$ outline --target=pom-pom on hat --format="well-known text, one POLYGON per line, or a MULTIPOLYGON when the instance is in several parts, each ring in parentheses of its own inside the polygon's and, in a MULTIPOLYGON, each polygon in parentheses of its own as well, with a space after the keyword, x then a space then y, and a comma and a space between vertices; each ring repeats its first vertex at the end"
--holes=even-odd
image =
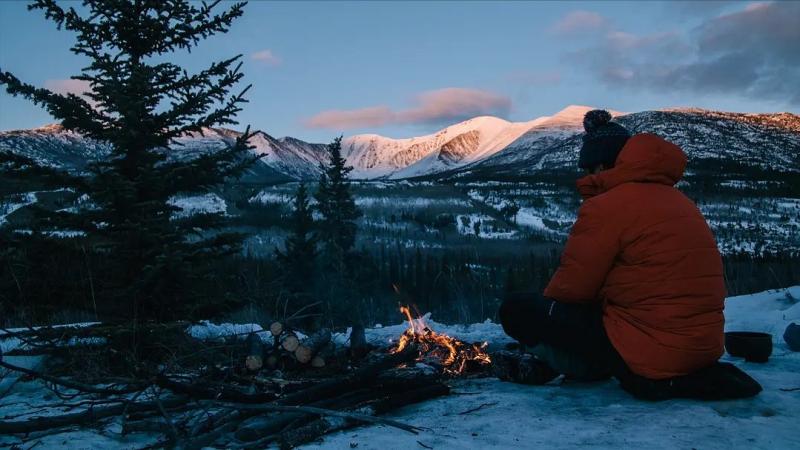
POLYGON ((584 115, 583 125, 586 132, 583 138, 583 144, 580 152, 578 164, 580 168, 590 169, 602 164, 607 168, 613 167, 619 153, 631 135, 627 129, 618 123, 611 121, 612 117, 608 111, 598 109, 589 111, 584 115))

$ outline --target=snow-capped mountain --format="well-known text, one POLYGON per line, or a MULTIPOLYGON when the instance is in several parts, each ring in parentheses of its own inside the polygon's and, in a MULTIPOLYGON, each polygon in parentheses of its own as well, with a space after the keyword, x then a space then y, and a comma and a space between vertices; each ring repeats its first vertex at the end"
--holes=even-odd
MULTIPOLYGON (((435 178, 466 177, 489 178, 530 175, 555 170, 574 170, 581 142, 582 118, 591 107, 572 105, 553 115, 516 123, 493 117, 482 116, 452 125, 432 134, 404 139, 394 139, 376 135, 356 135, 343 139, 343 155, 354 168, 351 177, 361 179, 397 179, 418 177, 435 178)), ((703 165, 716 168, 746 167, 783 172, 800 172, 800 117, 791 113, 763 114, 730 113, 685 108, 624 114, 612 111, 612 115, 633 132, 654 132, 679 145, 689 154, 691 171, 703 165)), ((79 171, 90 161, 110 154, 109 146, 67 131, 56 124, 36 129, 0 132, 0 150, 10 150, 30 157, 44 164, 79 171)), ((250 181, 290 179, 317 179, 319 166, 327 157, 325 145, 310 143, 290 137, 277 139, 262 131, 256 131, 250 141, 254 153, 264 155, 248 176, 250 181)), ((171 157, 219 149, 231 144, 240 133, 230 129, 214 128, 182 137, 170 151, 171 157)))
POLYGON ((19 130, 0 132, 0 151, 10 151, 30 158, 42 165, 67 169, 83 169, 89 161, 104 157, 110 153, 111 148, 108 144, 88 139, 77 133, 65 130, 62 126, 54 124, 27 130, 19 130))
MULTIPOLYGON (((585 113, 594 108, 586 106, 570 105, 552 116, 541 117, 527 122, 510 122, 496 117, 480 116, 448 127, 429 135, 404 139, 394 139, 372 134, 351 136, 343 141, 343 149, 349 164, 354 167, 353 176, 357 178, 382 178, 399 179, 450 171, 491 157, 524 137, 535 139, 547 134, 573 134, 582 130, 582 120, 585 113)), ((613 111, 612 115, 617 116, 623 113, 613 111)))
POLYGON ((358 135, 347 138, 343 141, 343 152, 346 156, 348 163, 354 167, 353 176, 357 178, 402 178, 433 173, 461 166, 489 156, 501 150, 527 131, 537 121, 517 123, 513 123, 496 117, 480 116, 451 126, 429 135, 404 139, 394 139, 376 135, 358 135))
MULTIPOLYGON (((54 124, 34 129, 0 132, 0 151, 7 150, 32 158, 43 165, 71 170, 82 170, 90 161, 105 157, 111 153, 111 147, 107 144, 88 139, 75 132, 68 131, 59 125, 54 124)), ((313 144, 289 137, 277 139, 262 131, 256 131, 248 142, 253 146, 252 152, 263 157, 250 171, 250 177, 286 177, 294 179, 316 178, 319 174, 319 164, 327 159, 325 144, 313 144)), ((241 134, 237 131, 223 128, 204 128, 202 133, 190 133, 175 140, 176 144, 169 149, 169 158, 178 158, 198 153, 221 150, 233 144, 241 134)))
MULTIPOLYGON (((674 109, 659 111, 648 111, 622 115, 618 113, 616 119, 634 133, 653 132, 680 146, 689 155, 689 170, 738 170, 747 169, 785 173, 800 173, 800 117, 789 113, 767 114, 749 114, 720 112, 695 109, 674 109)), ((548 171, 575 170, 581 142, 582 126, 576 116, 582 116, 577 110, 572 119, 558 122, 542 122, 502 150, 489 157, 443 175, 461 177, 485 177, 532 175, 548 171)))

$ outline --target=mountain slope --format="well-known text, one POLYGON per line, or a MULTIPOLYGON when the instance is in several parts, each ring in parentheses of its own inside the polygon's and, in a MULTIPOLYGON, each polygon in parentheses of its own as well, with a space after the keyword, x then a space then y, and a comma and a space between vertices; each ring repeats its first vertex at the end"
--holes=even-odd
MULTIPOLYGON (((7 150, 32 158, 41 164, 73 171, 82 171, 91 160, 107 157, 111 152, 111 146, 84 137, 77 133, 65 130, 59 125, 49 125, 44 127, 28 130, 0 132, 0 151, 7 150)), ((267 179, 299 179, 316 178, 319 174, 319 164, 327 159, 325 144, 314 144, 288 137, 277 139, 261 131, 256 131, 248 142, 255 147, 250 151, 263 157, 251 169, 246 178, 267 179)), ((240 132, 222 128, 205 128, 202 133, 191 133, 176 139, 176 143, 168 151, 170 158, 187 158, 194 154, 224 149, 234 143, 240 132)))
MULTIPOLYGON (((517 123, 493 117, 481 116, 451 126, 429 135, 404 139, 392 139, 377 135, 357 135, 343 139, 343 153, 354 170, 351 176, 362 179, 378 179, 474 177, 488 179, 539 174, 555 171, 574 171, 581 140, 583 114, 593 108, 586 106, 569 106, 554 115, 517 123)), ((767 114, 743 114, 691 109, 674 109, 626 114, 611 112, 633 132, 654 132, 681 146, 690 157, 689 169, 757 170, 800 173, 800 117, 789 113, 767 114)), ((81 171, 89 161, 109 155, 110 147, 65 130, 56 124, 36 129, 0 132, 0 151, 7 150, 28 156, 43 164, 81 171)), ((291 137, 277 139, 259 130, 250 140, 254 153, 264 156, 248 175, 249 181, 292 179, 317 179, 320 165, 327 158, 325 145, 308 143, 291 137)), ((180 138, 178 144, 169 150, 171 157, 185 157, 195 152, 212 151, 230 145, 240 133, 235 130, 209 129, 180 138)))
POLYGON ((353 176, 357 178, 401 178, 432 173, 460 166, 487 157, 504 148, 528 130, 534 122, 513 123, 496 117, 480 116, 451 126, 429 135, 404 139, 394 139, 376 135, 359 135, 346 138, 343 142, 343 150, 349 164, 354 167, 353 176))
MULTIPOLYGON (((800 173, 800 117, 789 113, 769 114, 748 114, 719 112, 694 109, 676 109, 678 110, 648 111, 623 115, 616 119, 634 133, 651 132, 679 145, 689 155, 689 171, 704 170, 753 170, 782 173, 800 173)), ((544 122, 536 126, 500 152, 462 168, 448 172, 444 177, 498 177, 540 174, 549 171, 576 171, 577 158, 581 143, 582 126, 575 120, 557 122, 544 122)))

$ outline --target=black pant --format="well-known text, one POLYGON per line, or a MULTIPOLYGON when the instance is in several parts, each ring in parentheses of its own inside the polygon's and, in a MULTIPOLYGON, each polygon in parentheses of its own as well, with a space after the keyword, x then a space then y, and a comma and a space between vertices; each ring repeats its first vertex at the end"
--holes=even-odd
POLYGON ((603 325, 603 313, 600 305, 592 305, 564 303, 529 292, 515 292, 508 295, 500 308, 500 321, 506 334, 526 345, 533 346, 544 344, 572 358, 582 361, 598 375, 607 374, 613 375, 621 381, 630 379, 632 373, 610 341, 603 325))
POLYGON ((528 292, 513 292, 507 296, 500 308, 499 315, 502 326, 507 334, 523 344, 531 346, 543 343, 594 365, 606 365, 615 376, 620 369, 627 368, 608 338, 602 320, 602 312, 599 305, 588 305, 563 303, 528 292))
POLYGON ((589 305, 562 303, 531 292, 515 292, 508 295, 502 304, 499 313, 501 324, 507 334, 525 345, 533 346, 544 344, 595 367, 605 367, 609 373, 619 380, 622 388, 638 398, 650 400, 661 400, 679 397, 705 399, 746 398, 761 392, 761 386, 753 379, 731 364, 721 362, 691 374, 662 380, 652 380, 633 373, 613 346, 606 333, 602 319, 602 311, 600 305, 589 305))

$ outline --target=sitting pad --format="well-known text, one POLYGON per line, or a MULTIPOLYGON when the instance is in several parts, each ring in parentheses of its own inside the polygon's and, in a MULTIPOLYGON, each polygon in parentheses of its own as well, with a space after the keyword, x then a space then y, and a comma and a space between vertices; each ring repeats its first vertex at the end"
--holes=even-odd
POLYGON ((762 391, 761 385, 754 379, 733 364, 722 362, 717 362, 712 365, 687 375, 661 380, 652 380, 630 373, 620 377, 621 387, 639 399, 655 401, 677 398, 687 398, 705 400, 715 400, 736 399, 752 397, 762 391))

